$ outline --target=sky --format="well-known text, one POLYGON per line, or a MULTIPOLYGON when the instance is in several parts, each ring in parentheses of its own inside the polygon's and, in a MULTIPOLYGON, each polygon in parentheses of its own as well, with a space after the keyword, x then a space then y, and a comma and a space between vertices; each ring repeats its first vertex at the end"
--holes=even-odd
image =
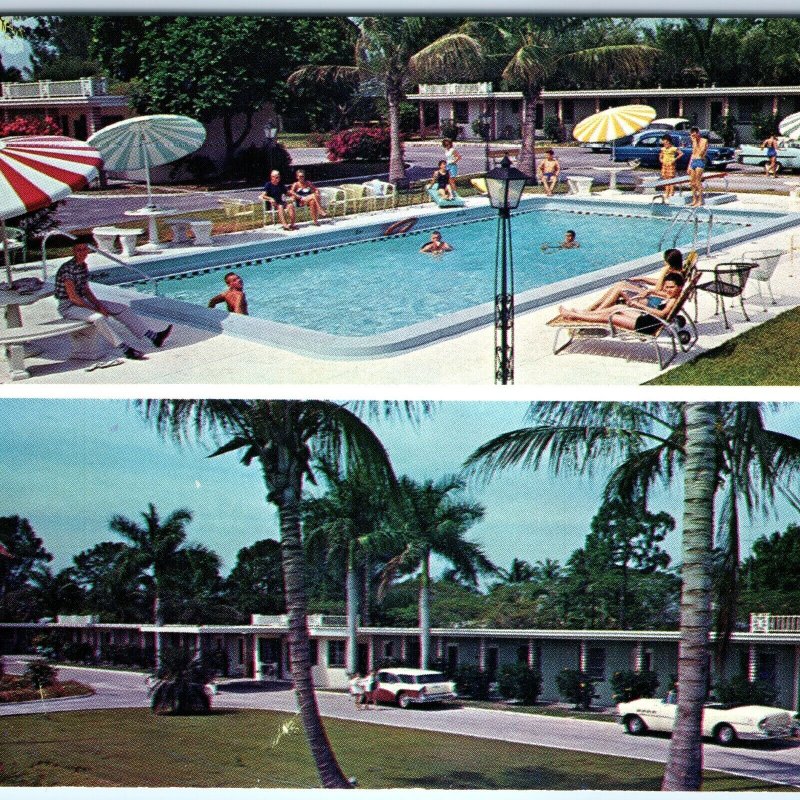
MULTIPOLYGON (((212 548, 223 558, 223 575, 233 567, 239 549, 265 537, 278 538, 277 516, 265 499, 265 489, 257 466, 243 467, 235 454, 209 459, 210 445, 179 446, 160 438, 131 403, 121 400, 33 399, 0 399, 3 432, 0 436, 0 461, 3 465, 0 516, 18 515, 27 518, 54 558, 52 568, 69 567, 75 554, 102 541, 119 541, 107 525, 117 513, 139 522, 149 503, 154 503, 162 517, 182 507, 195 515, 188 527, 189 540, 212 548)), ((593 478, 554 477, 546 470, 512 469, 488 483, 470 481, 466 496, 485 505, 485 517, 470 530, 470 538, 482 544, 490 560, 506 569, 516 556, 531 562, 549 557, 563 562, 577 548, 582 546, 597 505, 605 474, 599 469, 593 478)), ((523 425, 526 402, 439 402, 431 416, 415 426, 405 421, 370 421, 385 444, 397 472, 421 480, 455 473, 472 450, 493 436, 523 425)), ((680 559, 681 486, 656 494, 650 509, 670 512, 679 524, 666 543, 674 562, 680 559)), ((780 504, 777 515, 743 523, 743 553, 757 536, 784 528, 798 516, 785 504, 780 504)), ((800 405, 786 403, 771 419, 774 426, 800 437, 800 405)))

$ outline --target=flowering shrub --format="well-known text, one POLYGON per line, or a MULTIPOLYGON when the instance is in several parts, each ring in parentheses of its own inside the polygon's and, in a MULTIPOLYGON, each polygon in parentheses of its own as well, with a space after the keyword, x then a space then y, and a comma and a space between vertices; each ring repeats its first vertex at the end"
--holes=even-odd
POLYGON ((346 161, 361 160, 376 161, 388 158, 390 153, 390 137, 388 128, 372 128, 360 127, 342 131, 330 137, 327 142, 328 156, 329 161, 346 161))
POLYGON ((565 700, 574 704, 575 709, 589 710, 591 706, 591 701, 598 697, 593 684, 597 681, 585 673, 575 670, 565 669, 556 676, 556 682, 559 692, 565 700))
POLYGON ((18 117, 13 120, 0 123, 0 137, 34 135, 62 135, 63 132, 56 122, 50 116, 43 119, 33 118, 18 117))

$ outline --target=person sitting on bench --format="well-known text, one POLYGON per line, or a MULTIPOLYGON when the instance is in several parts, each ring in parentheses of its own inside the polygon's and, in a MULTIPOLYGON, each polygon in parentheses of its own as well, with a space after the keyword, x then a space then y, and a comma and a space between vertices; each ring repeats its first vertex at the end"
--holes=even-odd
POLYGON ((87 259, 90 248, 84 243, 76 243, 73 248, 73 256, 59 267, 55 277, 54 295, 58 302, 58 312, 66 319, 87 321, 94 325, 99 334, 121 351, 125 358, 137 360, 147 359, 145 354, 123 341, 109 324, 108 319, 113 318, 123 325, 137 338, 147 339, 156 347, 161 347, 171 332, 173 326, 169 325, 163 330, 156 332, 151 329, 126 305, 101 300, 95 296, 89 285, 87 259))

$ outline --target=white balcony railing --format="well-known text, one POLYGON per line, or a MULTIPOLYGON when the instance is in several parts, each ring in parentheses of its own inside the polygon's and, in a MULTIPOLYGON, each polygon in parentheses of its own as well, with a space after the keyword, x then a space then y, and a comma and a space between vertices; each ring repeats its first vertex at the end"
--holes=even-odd
POLYGON ((30 82, 2 83, 2 95, 0 95, 0 102, 10 102, 24 100, 68 99, 78 99, 107 94, 107 83, 105 78, 99 77, 88 77, 65 81, 53 81, 45 80, 30 82))
MULTIPOLYGON (((339 616, 323 614, 308 614, 307 621, 309 626, 322 627, 345 627, 347 623, 346 616, 339 616)), ((251 614, 251 625, 276 626, 288 626, 288 615, 273 615, 251 614)))
POLYGON ((419 95, 443 96, 441 95, 452 96, 482 94, 492 94, 492 84, 489 82, 481 83, 460 83, 438 84, 419 84, 419 95))
POLYGON ((800 615, 774 615, 766 613, 750 614, 750 632, 769 633, 777 633, 800 632, 800 615))

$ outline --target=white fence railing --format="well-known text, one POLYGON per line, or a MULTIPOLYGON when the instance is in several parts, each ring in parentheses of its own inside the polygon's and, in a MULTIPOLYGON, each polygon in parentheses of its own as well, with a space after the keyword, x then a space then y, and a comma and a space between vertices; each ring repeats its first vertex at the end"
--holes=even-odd
POLYGON ((2 83, 2 93, 0 97, 0 102, 7 102, 23 100, 83 98, 107 94, 107 83, 105 78, 99 77, 88 77, 65 81, 57 81, 43 80, 30 82, 2 83))
POLYGON ((800 632, 800 615, 774 615, 766 613, 750 614, 750 632, 775 633, 796 632, 800 632))
MULTIPOLYGON (((345 627, 347 623, 346 617, 323 614, 308 614, 307 619, 308 625, 319 627, 345 627)), ((288 626, 288 615, 271 615, 251 614, 251 625, 278 626, 288 626)))

